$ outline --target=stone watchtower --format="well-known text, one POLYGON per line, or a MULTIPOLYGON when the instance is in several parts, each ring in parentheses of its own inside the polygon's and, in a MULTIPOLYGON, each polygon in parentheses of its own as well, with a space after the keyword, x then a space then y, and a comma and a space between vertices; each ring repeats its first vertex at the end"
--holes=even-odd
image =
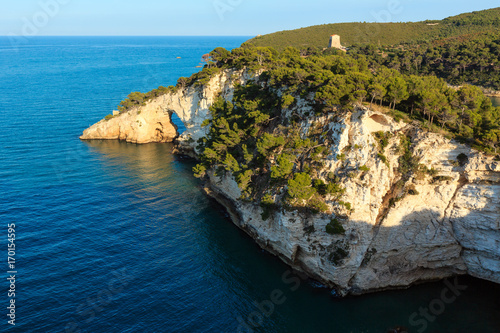
POLYGON ((329 43, 329 48, 334 48, 341 49, 342 47, 340 41, 340 36, 338 35, 331 35, 329 43))

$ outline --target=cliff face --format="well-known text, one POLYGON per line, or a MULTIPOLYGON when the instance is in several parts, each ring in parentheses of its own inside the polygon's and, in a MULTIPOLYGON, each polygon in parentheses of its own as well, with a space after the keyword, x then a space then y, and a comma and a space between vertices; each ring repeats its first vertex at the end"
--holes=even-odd
POLYGON ((172 142, 177 136, 177 128, 171 121, 171 115, 169 110, 164 107, 165 103, 161 98, 151 102, 146 105, 116 116, 108 120, 104 119, 85 130, 80 138, 83 140, 106 139, 118 139, 133 143, 141 144, 157 142, 172 142))
POLYGON ((411 179, 416 194, 407 196, 389 207, 388 201, 399 178, 394 171, 398 166, 398 155, 392 153, 398 144, 396 136, 385 150, 389 166, 377 158, 377 148, 372 133, 381 130, 401 132, 411 127, 395 123, 384 115, 365 110, 359 110, 337 125, 337 146, 333 147, 327 166, 329 171, 356 170, 358 166, 365 165, 371 170, 343 181, 346 191, 343 200, 351 202, 354 208, 348 219, 341 221, 346 231, 345 235, 329 235, 324 231, 332 216, 304 215, 297 212, 277 212, 270 220, 262 221, 260 207, 238 200, 237 185, 231 177, 220 179, 211 174, 210 191, 224 203, 235 207, 233 215, 237 216, 237 224, 255 238, 261 245, 295 267, 330 285, 335 285, 341 294, 358 294, 382 289, 405 287, 420 281, 432 280, 465 273, 500 284, 500 163, 484 157, 465 146, 447 140, 436 134, 420 132, 412 129, 413 149, 424 164, 438 171, 438 176, 426 176, 421 179, 411 179), (464 166, 457 165, 456 160, 461 153, 469 156, 469 162, 464 166), (335 156, 342 150, 346 156, 345 162, 337 160, 335 156))
MULTIPOLYGON (((308 117, 301 124, 304 132, 317 122, 329 122, 333 143, 322 171, 349 175, 340 179, 346 190, 341 200, 351 203, 354 210, 350 212, 337 208, 337 218, 346 230, 345 234, 331 235, 324 230, 333 217, 327 214, 307 214, 296 211, 276 211, 267 221, 261 218, 262 210, 259 205, 239 199, 241 193, 233 177, 229 174, 221 178, 209 170, 206 191, 227 207, 233 218, 234 223, 251 235, 262 247, 277 255, 290 265, 337 289, 342 295, 363 293, 377 290, 406 287, 416 282, 438 279, 458 274, 467 274, 500 283, 500 162, 484 156, 470 148, 436 134, 423 132, 410 124, 398 122, 383 114, 359 107, 341 119, 308 117), (411 193, 397 198, 403 176, 398 170, 401 159, 400 151, 402 135, 411 140, 411 150, 414 157, 433 172, 414 174, 404 179, 404 186, 411 185, 411 193), (381 148, 374 135, 375 131, 389 133, 388 146, 381 148)), ((235 83, 245 84, 252 77, 244 72, 225 71, 214 77, 205 86, 188 88, 171 95, 160 97, 141 108, 140 115, 123 115, 117 118, 145 116, 144 110, 160 110, 166 116, 175 111, 188 129, 179 139, 179 151, 196 155, 196 141, 205 135, 207 129, 201 127, 201 123, 210 116, 209 107, 219 95, 228 100, 232 100, 235 83)), ((92 132, 107 138, 122 138, 100 122, 86 131, 84 138, 92 138, 92 132)), ((310 111, 305 103, 299 101, 293 111, 305 114, 310 111)), ((151 124, 155 123, 154 117, 144 120, 151 124)))

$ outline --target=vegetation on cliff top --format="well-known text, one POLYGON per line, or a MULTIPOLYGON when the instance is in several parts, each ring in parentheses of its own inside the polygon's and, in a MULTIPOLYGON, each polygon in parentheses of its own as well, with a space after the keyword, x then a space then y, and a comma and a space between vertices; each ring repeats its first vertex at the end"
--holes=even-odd
POLYGON ((209 134, 198 142, 201 152, 201 162, 194 170, 201 178, 209 168, 221 175, 229 171, 234 175, 242 192, 242 199, 260 202, 266 216, 273 207, 304 207, 314 212, 325 212, 334 207, 350 209, 350 205, 341 201, 343 190, 339 185, 339 177, 350 176, 324 174, 323 168, 326 156, 331 154, 329 149, 333 144, 330 123, 336 117, 342 116, 357 104, 377 103, 422 123, 424 127, 445 129, 452 135, 488 152, 495 152, 499 145, 500 133, 500 108, 493 107, 490 100, 475 86, 466 85, 457 90, 449 87, 444 80, 431 76, 406 75, 384 66, 371 64, 365 55, 358 54, 352 56, 330 50, 324 52, 310 51, 305 55, 295 48, 287 48, 282 54, 268 48, 245 46, 229 52, 218 49, 212 53, 213 63, 185 83, 194 85, 200 77, 204 79, 225 68, 247 69, 261 73, 254 81, 242 86, 237 85, 232 102, 219 98, 211 107, 212 119, 205 121, 204 126, 210 126, 209 134), (310 107, 310 113, 297 112, 294 107, 299 103, 310 107), (302 127, 305 123, 309 124, 305 133, 302 127))
POLYGON ((167 87, 160 86, 159 88, 146 93, 137 92, 133 92, 128 95, 126 99, 121 102, 117 107, 120 113, 126 112, 134 108, 145 105, 149 101, 160 96, 176 91, 175 87, 171 86, 167 87))
POLYGON ((494 33, 463 36, 458 38, 452 38, 414 45, 404 45, 394 48, 380 47, 372 45, 353 46, 349 51, 350 55, 362 54, 366 56, 372 66, 385 66, 399 71, 404 74, 427 75, 433 75, 445 79, 450 85, 461 85, 467 83, 500 91, 500 33, 494 33))

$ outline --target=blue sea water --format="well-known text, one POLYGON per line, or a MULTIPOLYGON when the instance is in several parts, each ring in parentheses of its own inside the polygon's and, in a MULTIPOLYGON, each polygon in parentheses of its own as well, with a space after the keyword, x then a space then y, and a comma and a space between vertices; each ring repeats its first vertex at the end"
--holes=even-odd
POLYGON ((136 145, 109 141, 82 142, 77 138, 85 128, 109 114, 131 91, 148 91, 161 85, 175 84, 178 77, 193 74, 203 55, 218 46, 234 49, 247 39, 239 37, 39 37, 14 47, 7 38, 0 38, 0 272, 2 283, 0 304, 0 332, 384 332, 397 326, 407 327, 410 332, 500 332, 500 290, 499 285, 463 276, 457 283, 467 286, 449 303, 441 302, 442 292, 448 287, 443 281, 413 287, 403 291, 392 291, 342 299, 333 298, 326 288, 298 277, 276 258, 262 251, 250 238, 231 223, 223 209, 202 193, 191 171, 194 162, 171 155, 171 144, 136 145), (15 326, 8 325, 9 285, 7 241, 9 224, 15 224, 16 243, 15 264, 15 326))

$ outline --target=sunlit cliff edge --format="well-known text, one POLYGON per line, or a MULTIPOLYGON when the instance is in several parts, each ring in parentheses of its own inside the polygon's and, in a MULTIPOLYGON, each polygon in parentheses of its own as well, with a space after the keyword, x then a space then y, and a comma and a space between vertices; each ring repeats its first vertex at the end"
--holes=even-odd
MULTIPOLYGON (((332 206, 332 213, 309 214, 296 210, 277 210, 266 221, 261 217, 262 209, 258 204, 240 199, 241 191, 230 172, 216 177, 214 170, 208 170, 207 180, 204 184, 206 192, 227 208, 235 224, 249 234, 263 248, 279 257, 292 267, 336 289, 342 295, 359 294, 380 290, 407 287, 415 283, 465 274, 500 283, 500 162, 466 146, 437 134, 426 132, 411 124, 396 121, 386 114, 359 105, 341 118, 327 115, 303 117, 299 125, 303 129, 308 129, 316 123, 328 123, 332 143, 328 155, 324 160, 324 173, 350 173, 350 177, 342 177, 343 200, 352 204, 353 211, 332 206), (397 171, 400 154, 397 149, 402 133, 411 138, 411 150, 423 165, 437 172, 432 175, 414 176, 406 181, 412 184, 412 193, 397 201, 392 200, 400 177, 397 171), (380 153, 374 132, 386 132, 391 134, 383 153, 386 158, 385 162, 376 156, 380 153), (337 218, 346 232, 337 234, 329 234, 324 230, 333 217, 337 218), (368 171, 359 172, 361 165, 368 171)), ((103 120, 84 131, 80 139, 118 139, 133 143, 168 142, 176 140, 178 153, 197 156, 197 141, 207 135, 208 127, 202 127, 203 122, 211 117, 210 107, 220 95, 227 101, 232 101, 236 84, 244 85, 258 77, 259 73, 250 74, 244 70, 223 70, 211 78, 206 85, 187 87, 159 97, 139 107, 107 120, 103 120), (188 129, 178 137, 176 129, 171 120, 171 113, 176 114, 188 129)), ((299 114, 309 114, 308 106, 298 101, 292 112, 299 114)))

